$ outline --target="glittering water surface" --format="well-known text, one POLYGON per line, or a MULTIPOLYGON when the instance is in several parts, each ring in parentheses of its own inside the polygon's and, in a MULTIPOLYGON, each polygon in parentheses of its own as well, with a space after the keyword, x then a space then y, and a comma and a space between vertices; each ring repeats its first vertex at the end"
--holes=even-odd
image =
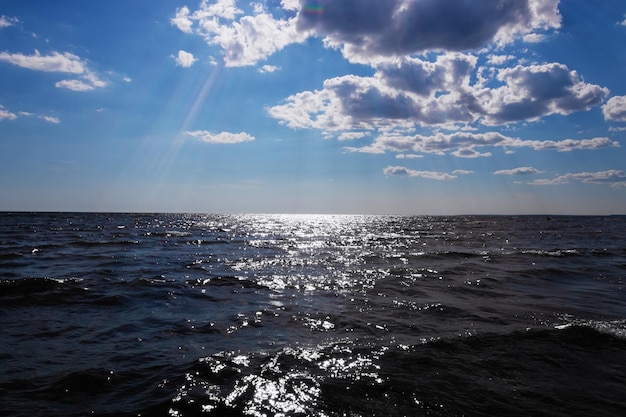
POLYGON ((0 222, 0 415, 15 416, 153 415, 157 416, 234 415, 252 416, 551 415, 625 415, 626 357, 626 217, 418 217, 362 216, 3 213, 0 222))

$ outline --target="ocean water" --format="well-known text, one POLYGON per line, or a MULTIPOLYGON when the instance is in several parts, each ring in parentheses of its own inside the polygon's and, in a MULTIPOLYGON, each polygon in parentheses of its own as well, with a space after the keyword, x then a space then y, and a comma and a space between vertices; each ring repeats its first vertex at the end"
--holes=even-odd
POLYGON ((0 213, 0 415, 7 416, 514 416, 626 415, 626 217, 465 216, 443 217, 55 213, 0 213))

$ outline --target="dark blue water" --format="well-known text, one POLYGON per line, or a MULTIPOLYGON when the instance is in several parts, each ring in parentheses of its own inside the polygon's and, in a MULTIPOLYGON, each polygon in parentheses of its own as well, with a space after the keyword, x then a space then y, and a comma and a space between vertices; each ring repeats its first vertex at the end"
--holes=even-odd
POLYGON ((453 217, 328 216, 37 213, 0 213, 0 416, 359 416, 626 415, 626 217, 457 216, 453 217))

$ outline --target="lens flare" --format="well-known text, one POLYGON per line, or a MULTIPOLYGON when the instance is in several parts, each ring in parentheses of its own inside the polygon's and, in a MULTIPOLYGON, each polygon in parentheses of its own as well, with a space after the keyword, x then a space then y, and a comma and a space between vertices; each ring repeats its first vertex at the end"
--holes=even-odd
POLYGON ((322 14, 324 13, 324 9, 323 5, 314 3, 309 3, 304 6, 303 11, 308 14, 322 14))

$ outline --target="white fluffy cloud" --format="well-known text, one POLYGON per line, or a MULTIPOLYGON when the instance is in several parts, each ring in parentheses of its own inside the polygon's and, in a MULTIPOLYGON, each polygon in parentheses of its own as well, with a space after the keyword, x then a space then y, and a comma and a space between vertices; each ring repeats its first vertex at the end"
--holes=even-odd
POLYGON ((63 80, 55 83, 55 87, 69 89, 75 91, 87 91, 104 87, 108 84, 99 78, 99 76, 89 69, 86 62, 76 55, 68 52, 64 53, 54 52, 48 55, 42 55, 37 51, 31 55, 27 55, 20 53, 10 53, 6 52, 0 52, 0 61, 4 61, 20 67, 36 71, 61 73, 74 75, 80 77, 78 78, 63 80))
POLYGON ((194 56, 193 54, 183 50, 179 50, 177 56, 175 57, 176 63, 179 66, 186 68, 191 67, 197 60, 194 56))
POLYGON ((59 88, 63 88, 79 92, 85 91, 89 91, 106 86, 106 82, 103 81, 93 74, 89 73, 91 74, 87 74, 80 79, 75 79, 63 80, 56 83, 55 82, 55 86, 59 88))
POLYGON ((303 41, 308 35, 299 33, 296 29, 295 18, 287 19, 276 19, 261 6, 255 8, 255 13, 242 16, 243 12, 236 4, 235 0, 217 0, 212 2, 204 0, 196 11, 192 12, 186 7, 178 9, 175 16, 170 22, 185 33, 194 33, 203 37, 208 44, 219 46, 222 51, 226 66, 248 66, 253 65, 290 44, 303 41))
POLYGON ((541 179, 535 180, 529 183, 535 185, 557 185, 570 183, 570 181, 577 181, 585 183, 606 184, 610 184, 617 187, 622 186, 619 184, 623 183, 626 178, 626 174, 624 171, 612 169, 612 170, 593 172, 569 173, 557 176, 551 179, 541 179))
POLYGON ((190 12, 188 6, 184 6, 178 9, 174 18, 171 19, 171 23, 183 32, 188 33, 192 33, 193 21, 189 18, 190 12))
POLYGON ((507 170, 499 170, 494 172, 494 174, 499 175, 528 175, 541 173, 544 171, 541 171, 535 168, 531 167, 520 167, 516 168, 507 170))
POLYGON ((263 73, 272 73, 277 71, 280 70, 280 67, 271 65, 264 65, 258 69, 258 72, 263 73))
POLYGON ((186 135, 197 138, 199 140, 207 143, 220 144, 233 144, 253 141, 256 139, 247 133, 243 132, 238 133, 222 132, 215 134, 208 131, 200 130, 198 131, 190 131, 186 132, 186 135))
POLYGON ((383 169, 383 174, 390 176, 399 176, 418 177, 435 180, 444 181, 448 181, 456 179, 458 175, 452 175, 447 173, 432 171, 419 171, 411 169, 401 166, 389 166, 383 169))
POLYGON ((488 64, 493 65, 501 65, 509 61, 517 59, 516 58, 516 57, 512 55, 492 55, 488 57, 488 64))
POLYGON ((49 123, 55 124, 59 124, 60 123, 60 119, 58 117, 42 115, 37 117, 49 123))
POLYGON ((380 154, 388 152, 404 153, 409 152, 426 153, 443 155, 449 153, 461 157, 490 156, 490 153, 481 153, 476 150, 485 147, 510 149, 515 148, 530 148, 536 150, 553 150, 563 152, 567 152, 575 150, 590 150, 608 147, 620 147, 619 142, 603 137, 582 140, 568 139, 560 141, 554 141, 524 140, 507 136, 494 132, 479 133, 469 132, 458 132, 447 134, 439 132, 433 135, 407 135, 391 133, 382 134, 376 138, 372 144, 362 147, 346 147, 345 149, 352 152, 356 152, 380 154))
POLYGON ((53 52, 48 55, 42 55, 37 51, 32 55, 26 55, 19 53, 10 53, 6 52, 0 52, 0 61, 4 61, 28 69, 47 72, 57 72, 75 74, 82 74, 87 70, 84 62, 77 56, 71 53, 65 53, 53 52))
POLYGON ((18 19, 13 17, 8 17, 3 15, 1 16, 0 17, 0 29, 12 26, 20 21, 18 19))
POLYGON ((0 105, 0 121, 5 120, 3 119, 13 120, 17 118, 17 115, 7 110, 6 109, 4 106, 0 105))
POLYGON ((605 120, 626 121, 626 96, 615 96, 608 100, 606 104, 602 108, 605 120))
POLYGON ((14 120, 20 117, 36 117, 49 123, 58 124, 60 123, 60 119, 54 116, 42 115, 30 112, 21 111, 16 114, 7 110, 4 106, 0 105, 0 121, 5 119, 10 120, 14 120))

